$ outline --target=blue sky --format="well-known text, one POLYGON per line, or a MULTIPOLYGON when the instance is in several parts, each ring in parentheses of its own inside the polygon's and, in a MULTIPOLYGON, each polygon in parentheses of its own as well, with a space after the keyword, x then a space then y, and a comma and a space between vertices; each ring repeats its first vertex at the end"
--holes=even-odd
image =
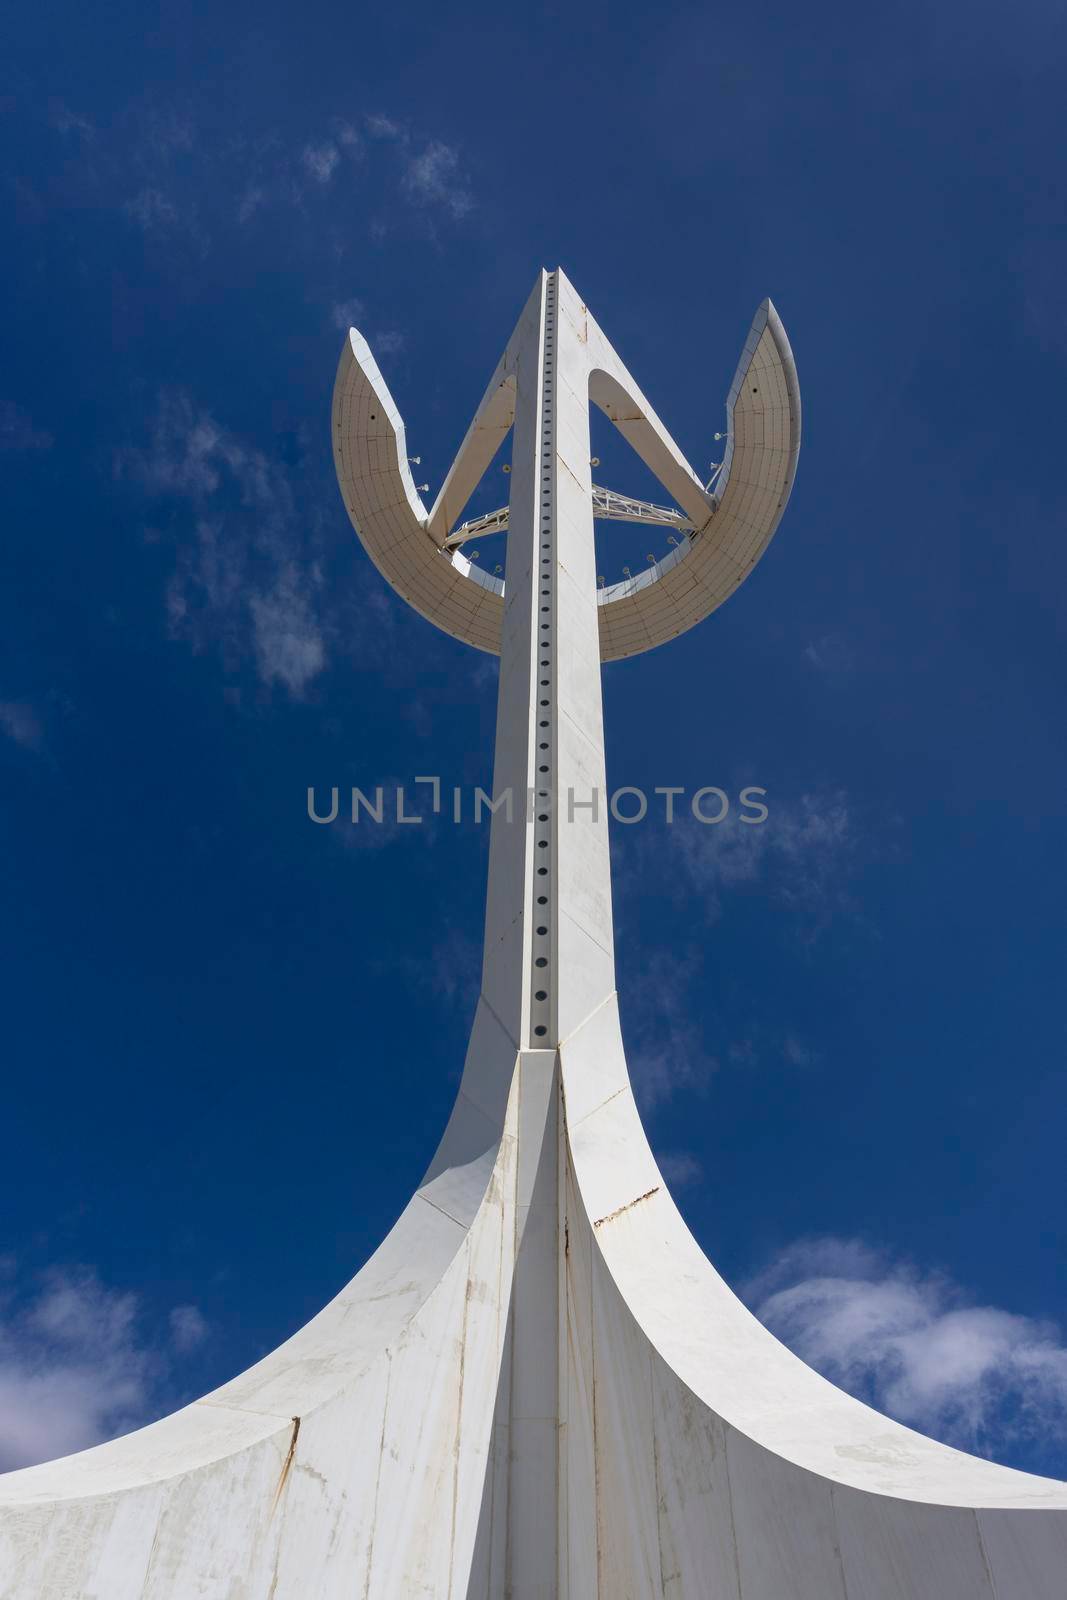
MULTIPOLYGON (((794 343, 806 413, 799 479, 782 530, 752 580, 699 631, 604 674, 611 783, 766 786, 771 817, 762 829, 616 828, 613 842, 624 1026, 650 1135, 701 1243, 778 1332, 833 1377, 918 1427, 1016 1465, 1067 1476, 1063 738, 1065 273, 1062 8, 963 6, 399 8, 46 4, 8 12, 1 53, 4 320, 0 337, 0 767, 3 1121, 0 1230, 0 1466, 63 1452, 149 1418, 227 1378, 307 1320, 375 1246, 423 1171, 454 1094, 476 992, 487 830, 314 828, 305 815, 307 785, 375 785, 436 771, 449 783, 489 783, 495 668, 429 627, 386 590, 352 535, 333 480, 328 421, 334 363, 350 320, 369 336, 435 491, 539 266, 564 266, 694 464, 710 462, 736 358, 756 304, 771 294, 794 343)), ((640 495, 653 490, 624 446, 596 433, 603 482, 640 495)), ((603 572, 644 560, 649 532, 607 525, 598 536, 603 572)), ((475 508, 507 498, 495 468, 475 508)))

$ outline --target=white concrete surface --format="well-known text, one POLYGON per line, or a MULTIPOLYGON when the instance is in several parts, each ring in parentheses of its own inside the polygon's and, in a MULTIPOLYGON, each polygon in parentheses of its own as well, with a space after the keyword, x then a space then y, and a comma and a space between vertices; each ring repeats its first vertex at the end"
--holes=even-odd
MULTIPOLYGON (((646 1141, 629 1085, 615 985, 606 815, 566 814, 569 787, 581 798, 605 777, 600 672, 606 625, 594 588, 588 400, 611 407, 688 516, 700 511, 700 488, 561 272, 541 276, 438 505, 443 526, 456 517, 506 426, 514 428, 506 587, 494 631, 502 653, 494 786, 535 791, 530 815, 493 817, 482 991, 456 1105, 436 1156, 408 1208, 369 1263, 311 1323, 251 1370, 170 1418, 92 1451, 0 1478, 0 1600, 746 1600, 1063 1600, 1067 1593, 1067 1487, 957 1453, 877 1415, 805 1368, 750 1315, 709 1265, 678 1212, 646 1141)), ((735 531, 705 562, 711 598, 739 582, 769 538, 795 465, 796 375, 770 308, 756 321, 740 370, 730 474, 709 528, 734 505, 735 531), (741 398, 745 385, 771 397, 759 413, 741 398)), ((421 554, 390 555, 419 511, 405 475, 403 434, 377 388, 349 384, 361 346, 351 341, 341 366, 339 467, 375 456, 359 494, 377 496, 371 555, 442 621, 467 599, 420 574, 421 554)), ((620 627, 671 628, 637 608, 620 627)), ((464 627, 492 632, 475 599, 464 627)), ((448 563, 422 531, 427 565, 448 563)), ((699 539, 677 570, 701 559, 699 539)))

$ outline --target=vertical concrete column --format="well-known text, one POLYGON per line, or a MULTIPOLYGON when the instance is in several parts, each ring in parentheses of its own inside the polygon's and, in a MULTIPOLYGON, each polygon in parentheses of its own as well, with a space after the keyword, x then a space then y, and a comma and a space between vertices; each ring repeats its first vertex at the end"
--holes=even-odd
POLYGON ((547 665, 549 581, 541 547, 550 518, 547 489, 551 446, 547 416, 552 390, 550 329, 555 291, 547 274, 542 274, 539 291, 530 300, 505 360, 515 376, 516 389, 493 799, 483 996, 519 1046, 519 1104, 515 1207, 515 1261, 509 1322, 506 1429, 497 1431, 498 1446, 508 1450, 506 1499, 495 1514, 506 1518, 504 1591, 516 1600, 557 1600, 558 1442, 559 1210, 558 1206, 559 1092, 552 1023, 551 920, 554 769, 551 752, 551 682, 547 665))
POLYGON ((516 395, 493 797, 500 807, 492 823, 483 993, 520 1048, 553 1048, 598 1007, 615 988, 606 782, 590 467, 588 313, 568 281, 559 273, 541 275, 541 292, 530 301, 507 357, 515 363, 516 395))
POLYGON ((551 341, 552 365, 545 382, 552 385, 545 407, 551 430, 551 563, 553 624, 551 659, 554 802, 557 821, 554 840, 553 959, 555 1002, 552 1028, 557 1042, 567 1038, 615 989, 606 778, 590 456, 588 313, 568 280, 557 271, 551 327, 546 329, 546 349, 551 341))
POLYGON ((508 1399, 507 1592, 520 1600, 557 1600, 569 1587, 570 1556, 557 1538, 545 1539, 543 1529, 560 1527, 561 1501, 574 1495, 566 1408, 571 1384, 566 1329, 565 1153, 556 1048, 614 989, 610 881, 588 416, 588 329, 585 308, 561 274, 544 274, 505 358, 516 389, 494 792, 483 994, 521 1049, 516 1257, 512 1305, 508 1399))
POLYGON ((537 638, 536 543, 539 520, 539 463, 543 385, 542 363, 547 274, 541 273, 540 288, 530 297, 508 351, 507 362, 514 372, 516 388, 510 487, 510 501, 493 781, 494 812, 491 830, 482 993, 519 1049, 531 1044, 530 981, 535 838, 530 796, 535 781, 535 706, 537 638))

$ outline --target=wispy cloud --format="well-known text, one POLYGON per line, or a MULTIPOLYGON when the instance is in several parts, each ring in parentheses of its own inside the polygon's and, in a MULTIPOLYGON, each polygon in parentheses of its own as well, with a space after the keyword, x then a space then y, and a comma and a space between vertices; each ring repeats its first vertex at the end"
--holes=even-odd
POLYGON ((730 1065, 743 1069, 754 1069, 768 1066, 773 1069, 783 1065, 800 1069, 815 1067, 821 1061, 820 1053, 793 1033, 783 1034, 759 1020, 728 1044, 725 1054, 730 1065))
POLYGON ((819 1054, 796 1036, 790 1035, 784 1041, 782 1048, 782 1053, 788 1064, 801 1068, 806 1068, 816 1065, 820 1059, 819 1054))
POLYGON ((398 330, 383 330, 372 335, 370 341, 376 353, 386 355, 398 353, 406 347, 406 336, 398 330))
POLYGON ((474 199, 462 175, 459 153, 456 148, 438 140, 432 140, 408 160, 403 179, 404 190, 415 203, 440 207, 457 220, 467 215, 474 207, 474 199))
POLYGON ((680 1090, 704 1091, 719 1063, 706 1048, 702 1034, 694 1023, 689 991, 697 958, 678 960, 657 951, 648 961, 642 985, 634 994, 626 1012, 628 1061, 636 1096, 647 1111, 669 1100, 680 1090))
POLYGON ((201 1346, 209 1336, 209 1326, 202 1312, 194 1304, 183 1304, 172 1309, 169 1318, 171 1338, 175 1350, 182 1354, 187 1353, 201 1346))
POLYGON ((331 320, 338 330, 347 333, 350 328, 359 328, 365 335, 376 355, 396 355, 406 347, 407 339, 405 334, 395 329, 386 329, 367 333, 365 326, 366 307, 359 298, 351 298, 334 304, 331 309, 331 320))
POLYGON ((173 229, 179 223, 179 212, 173 201, 157 187, 145 187, 136 196, 124 202, 125 213, 147 233, 173 229))
POLYGON ((54 441, 49 433, 34 426, 28 415, 12 401, 0 401, 0 451, 17 453, 48 450, 54 441))
POLYGON ((825 635, 808 643, 803 652, 803 658, 808 665, 819 672, 831 677, 845 677, 853 670, 855 663, 854 653, 847 641, 836 635, 825 635))
POLYGON ((184 107, 155 102, 131 107, 100 129, 62 103, 53 104, 49 119, 57 134, 68 141, 67 162, 75 159, 71 144, 77 137, 82 175, 91 185, 97 202, 106 195, 148 237, 187 238, 202 255, 232 228, 279 210, 310 213, 328 195, 340 194, 360 204, 368 230, 385 226, 377 212, 388 206, 390 226, 414 225, 424 233, 430 217, 465 218, 476 205, 458 147, 380 112, 356 121, 346 117, 325 115, 315 127, 306 127, 295 137, 284 138, 273 129, 248 130, 240 138, 221 141, 207 127, 197 126, 184 107))
POLYGON ((407 136, 403 125, 394 119, 379 113, 367 115, 364 120, 365 126, 371 137, 384 140, 400 139, 407 136))
POLYGON ((365 310, 364 304, 359 298, 351 298, 334 304, 331 310, 331 317, 335 327, 341 331, 346 332, 353 327, 358 327, 363 318, 365 310))
POLYGON ((745 1287, 745 1297, 762 1321, 795 1352, 830 1379, 899 1420, 957 1446, 990 1456, 1015 1439, 1067 1443, 1067 1348, 1056 1325, 991 1306, 974 1304, 961 1288, 946 1276, 921 1270, 857 1240, 830 1237, 805 1240, 792 1245, 745 1287))
POLYGON ((51 108, 50 119, 52 126, 61 134, 75 133, 87 140, 95 139, 96 130, 88 118, 74 111, 63 102, 54 102, 51 108))
POLYGON ((170 496, 186 504, 193 513, 192 537, 182 543, 166 600, 172 635, 186 639, 195 650, 217 649, 229 663, 251 656, 262 684, 280 686, 299 699, 327 663, 324 585, 317 544, 308 525, 297 515, 293 490, 285 467, 196 409, 185 395, 162 396, 149 446, 122 454, 116 470, 140 482, 153 496, 170 496))
POLYGON ((340 160, 340 152, 333 143, 324 143, 317 145, 309 145, 304 148, 302 155, 304 167, 314 181, 321 185, 329 183, 340 160))
POLYGON ((239 223, 243 224, 250 220, 267 202, 269 197, 267 190, 263 185, 253 182, 245 187, 237 208, 237 218, 239 223))
POLYGON ((703 1180, 704 1170, 698 1158, 690 1152, 666 1152, 657 1156, 657 1163, 668 1185, 675 1190, 695 1186, 703 1180))
POLYGON ((33 706, 23 702, 0 702, 0 731, 21 747, 32 750, 39 750, 43 744, 43 728, 39 717, 33 706))
POLYGON ((107 1287, 90 1267, 52 1268, 20 1294, 13 1262, 8 1262, 8 1280, 0 1294, 0 1470, 9 1470, 80 1450, 145 1422, 157 1409, 175 1355, 184 1355, 207 1336, 207 1324, 196 1306, 175 1307, 166 1335, 151 1337, 137 1295, 107 1287))
MULTIPOLYGON (((727 893, 756 889, 800 915, 810 938, 848 905, 847 878, 859 844, 848 796, 838 790, 804 794, 795 802, 767 798, 769 817, 761 823, 744 823, 732 812, 720 824, 702 824, 685 817, 671 828, 666 838, 679 857, 679 888, 700 895, 707 918, 718 918, 727 893)), ((641 864, 662 874, 663 838, 657 838, 655 858, 646 853, 641 864)))

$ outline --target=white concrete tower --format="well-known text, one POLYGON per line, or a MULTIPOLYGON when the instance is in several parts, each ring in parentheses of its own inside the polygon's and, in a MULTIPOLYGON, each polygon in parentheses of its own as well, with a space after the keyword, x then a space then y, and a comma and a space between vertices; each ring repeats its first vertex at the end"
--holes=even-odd
POLYGON ((652 648, 704 618, 746 577, 776 528, 791 487, 799 445, 800 403, 789 342, 769 301, 756 314, 727 402, 727 450, 713 490, 705 491, 562 272, 541 274, 434 507, 424 507, 408 469, 403 425, 365 341, 353 330, 340 359, 332 415, 339 484, 358 533, 379 569, 417 610, 458 637, 501 656, 483 983, 458 1099, 435 1159, 404 1213, 370 1262, 311 1323, 255 1367, 174 1416, 105 1446, 0 1479, 0 1600, 740 1600, 1063 1600, 1067 1593, 1067 1486, 967 1457, 885 1419, 830 1385, 783 1348, 734 1297, 691 1238, 648 1147, 629 1086, 615 990, 600 662, 652 648), (591 484, 588 403, 604 409, 663 484, 678 510, 631 501, 591 484), (597 591, 593 516, 649 521, 675 530, 672 555, 627 583, 597 591), (459 527, 457 519, 509 429, 513 433, 510 507, 459 527), (509 528, 504 584, 467 562, 461 547, 471 535, 509 528))

